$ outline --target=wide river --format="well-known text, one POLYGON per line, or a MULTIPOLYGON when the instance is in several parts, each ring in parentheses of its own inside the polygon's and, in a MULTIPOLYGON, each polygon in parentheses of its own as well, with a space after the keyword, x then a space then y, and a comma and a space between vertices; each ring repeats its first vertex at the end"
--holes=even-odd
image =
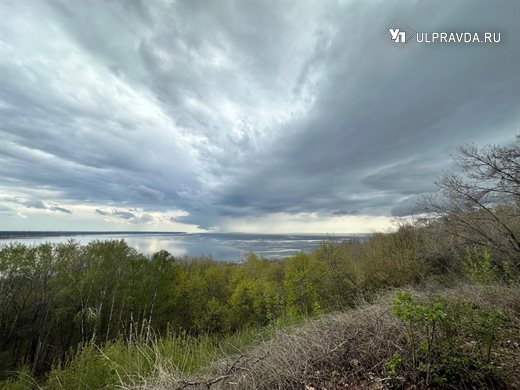
MULTIPOLYGON (((268 235, 221 233, 203 233, 197 234, 175 233, 142 233, 70 234, 58 235, 54 233, 48 236, 40 232, 38 236, 26 237, 22 236, 5 238, 6 234, 0 233, 0 246, 13 242, 19 242, 29 244, 36 244, 46 242, 66 242, 72 239, 84 244, 96 240, 123 239, 131 246, 143 253, 149 255, 160 250, 166 250, 177 257, 190 256, 211 256, 215 259, 238 261, 244 258, 244 255, 251 251, 267 258, 278 258, 288 256, 299 251, 310 251, 323 240, 332 237, 325 235, 268 235)), ((363 240, 368 235, 335 235, 334 238, 339 241, 346 240, 363 240)))

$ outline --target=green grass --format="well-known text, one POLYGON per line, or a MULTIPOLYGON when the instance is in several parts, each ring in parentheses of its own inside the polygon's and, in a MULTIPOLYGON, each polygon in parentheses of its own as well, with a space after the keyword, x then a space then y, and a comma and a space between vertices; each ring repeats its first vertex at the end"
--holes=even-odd
POLYGON ((242 353, 253 345, 267 339, 279 329, 289 327, 302 321, 303 317, 287 315, 272 322, 267 327, 248 327, 229 336, 223 336, 204 334, 195 337, 186 333, 165 335, 147 344, 136 342, 128 344, 123 340, 112 341, 100 346, 89 344, 82 346, 77 352, 69 354, 68 358, 61 364, 54 366, 45 378, 38 383, 30 374, 29 370, 21 369, 12 379, 0 382, 0 388, 9 390, 37 388, 50 389, 107 389, 122 385, 129 386, 137 385, 147 378, 166 372, 186 376, 206 373, 211 367, 211 363, 242 353))

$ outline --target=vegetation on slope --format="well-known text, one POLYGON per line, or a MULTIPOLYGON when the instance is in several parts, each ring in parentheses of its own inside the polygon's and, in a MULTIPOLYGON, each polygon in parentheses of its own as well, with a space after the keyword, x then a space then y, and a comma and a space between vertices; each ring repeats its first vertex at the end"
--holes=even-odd
POLYGON ((203 376, 188 375, 175 370, 156 367, 156 375, 134 384, 127 383, 125 387, 147 389, 206 388, 206 384, 216 382, 210 388, 269 389, 282 389, 381 388, 400 388, 414 385, 421 388, 436 386, 451 388, 504 388, 506 382, 510 389, 520 385, 520 377, 516 366, 520 356, 518 337, 520 322, 520 289, 495 285, 489 286, 466 284, 451 288, 431 284, 422 287, 421 291, 408 289, 384 294, 374 302, 349 311, 325 315, 294 328, 280 330, 268 340, 249 349, 246 355, 229 357, 218 362, 203 376))

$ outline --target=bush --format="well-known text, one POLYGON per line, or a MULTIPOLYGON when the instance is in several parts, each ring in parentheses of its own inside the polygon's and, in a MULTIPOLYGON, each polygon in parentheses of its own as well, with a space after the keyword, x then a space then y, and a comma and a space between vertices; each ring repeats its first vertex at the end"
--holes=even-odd
POLYGON ((466 255, 463 261, 463 271, 465 276, 473 283, 488 284, 492 284, 498 280, 498 274, 496 266, 493 263, 491 257, 491 253, 487 248, 482 249, 482 248, 475 247, 466 249, 466 255))
POLYGON ((406 324, 407 330, 406 335, 407 343, 405 351, 387 362, 387 370, 392 378, 401 373, 401 379, 425 387, 447 383, 463 388, 484 387, 496 385, 501 383, 496 374, 494 365, 491 361, 492 350, 497 344, 500 333, 500 328, 508 319, 502 310, 481 306, 464 300, 435 297, 429 300, 416 298, 408 291, 398 291, 393 302, 393 313, 406 324))

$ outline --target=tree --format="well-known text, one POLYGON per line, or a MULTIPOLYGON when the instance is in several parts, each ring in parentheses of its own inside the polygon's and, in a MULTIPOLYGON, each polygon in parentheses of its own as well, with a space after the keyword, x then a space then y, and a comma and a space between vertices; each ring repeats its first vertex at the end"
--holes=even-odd
POLYGON ((316 274, 322 275, 322 273, 316 271, 318 265, 313 257, 303 252, 299 252, 290 257, 286 261, 285 278, 284 283, 287 293, 287 297, 289 308, 297 313, 312 314, 314 307, 319 305, 319 301, 316 282, 316 274))
POLYGON ((520 135, 514 142, 506 146, 493 145, 480 148, 474 145, 459 146, 456 164, 460 170, 460 174, 450 173, 445 175, 436 183, 441 191, 438 195, 425 198, 421 203, 421 211, 428 213, 427 221, 448 233, 463 245, 473 245, 491 248, 498 258, 511 261, 516 267, 520 267, 520 135))

